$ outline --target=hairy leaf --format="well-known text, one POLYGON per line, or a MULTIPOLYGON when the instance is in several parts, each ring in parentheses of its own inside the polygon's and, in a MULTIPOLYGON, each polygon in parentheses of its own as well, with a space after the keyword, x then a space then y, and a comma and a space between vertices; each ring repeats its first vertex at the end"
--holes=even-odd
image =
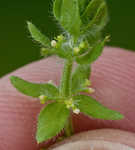
POLYGON ((49 98, 57 97, 59 94, 59 92, 57 88, 51 84, 47 83, 45 84, 31 83, 20 78, 15 76, 11 76, 10 78, 11 82, 16 89, 22 93, 28 96, 37 97, 41 96, 39 95, 44 95, 48 97, 49 98))
POLYGON ((36 26, 29 22, 27 22, 29 31, 33 39, 41 44, 46 47, 50 46, 50 40, 47 38, 49 37, 47 37, 40 32, 36 27, 36 26))
POLYGON ((41 111, 39 115, 38 120, 37 131, 36 138, 38 142, 39 143, 40 143, 53 137, 57 135, 64 127, 66 123, 69 116, 69 114, 70 110, 66 108, 66 105, 62 103, 59 103, 55 102, 50 104, 48 104, 45 108, 44 107, 41 111))
POLYGON ((75 39, 79 36, 80 30, 81 19, 80 18, 79 11, 78 0, 55 0, 54 5, 54 15, 55 15, 57 20, 59 21, 63 28, 71 34, 74 38, 75 39))
POLYGON ((105 43, 108 39, 110 37, 107 36, 102 42, 98 43, 97 44, 97 45, 92 48, 92 49, 88 51, 89 52, 85 54, 76 58, 77 63, 82 64, 90 64, 96 60, 97 58, 98 60, 98 58, 102 53, 105 43))
POLYGON ((108 120, 118 120, 123 118, 123 115, 116 111, 109 109, 106 107, 105 107, 98 102, 94 99, 91 97, 84 95, 77 95, 79 96, 74 96, 74 98, 73 98, 78 104, 77 106, 80 110, 82 112, 85 114, 94 118, 108 120))
POLYGON ((85 82, 87 78, 88 80, 90 76, 90 65, 89 64, 87 65, 78 65, 75 71, 72 76, 72 90, 71 90, 73 95, 74 94, 75 94, 81 91, 81 89, 86 88, 85 82))

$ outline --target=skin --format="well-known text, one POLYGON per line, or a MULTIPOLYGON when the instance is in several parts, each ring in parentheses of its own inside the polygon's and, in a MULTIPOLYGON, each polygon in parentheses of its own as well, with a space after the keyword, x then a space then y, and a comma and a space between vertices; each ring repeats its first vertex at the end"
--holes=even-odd
MULTIPOLYGON (((73 122, 76 133, 80 132, 83 133, 77 134, 65 141, 56 145, 54 150, 60 150, 61 146, 64 145, 63 150, 72 149, 76 150, 78 145, 81 150, 113 150, 119 149, 126 150, 130 150, 129 146, 135 149, 135 125, 134 127, 135 121, 135 101, 135 76, 134 78, 135 70, 135 53, 116 48, 110 48, 106 47, 102 55, 92 66, 92 74, 91 79, 92 83, 92 87, 96 89, 96 92, 92 96, 96 98, 100 102, 106 106, 110 108, 118 111, 125 115, 125 117, 123 120, 115 121, 105 121, 96 119, 92 119, 87 117, 82 114, 78 115, 73 115, 73 122), (81 131, 88 131, 84 132, 81 131), (65 145, 63 144, 68 143, 65 145)), ((49 144, 54 142, 55 138, 51 141, 41 144, 38 146, 35 140, 36 122, 38 114, 43 106, 39 102, 39 100, 35 99, 25 96, 17 91, 12 86, 9 80, 10 75, 15 75, 21 77, 26 80, 34 82, 46 82, 49 80, 53 80, 58 85, 62 68, 61 61, 60 61, 54 57, 50 57, 50 58, 36 62, 35 62, 17 70, 17 71, 11 73, 0 79, 0 135, 0 150, 38 150, 42 147, 49 144)))

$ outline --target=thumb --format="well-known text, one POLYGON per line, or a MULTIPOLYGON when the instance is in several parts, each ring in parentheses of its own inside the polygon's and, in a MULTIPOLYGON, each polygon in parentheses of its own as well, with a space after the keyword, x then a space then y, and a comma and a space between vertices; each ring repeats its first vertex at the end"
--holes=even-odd
MULTIPOLYGON (((41 106, 37 100, 34 100, 29 97, 25 96, 18 92, 12 86, 9 80, 9 76, 14 75, 19 76, 27 80, 34 82, 45 82, 49 80, 53 80, 57 84, 59 84, 60 77, 62 66, 56 59, 55 56, 47 59, 36 62, 28 65, 2 78, 0 81, 0 128, 1 126, 0 135, 0 146, 1 150, 9 149, 12 150, 35 150, 40 149, 36 143, 35 138, 37 116, 41 108, 41 106)), ((93 86, 96 90, 96 92, 93 96, 102 103, 107 106, 118 111, 119 111, 125 115, 125 119, 118 121, 103 121, 95 119, 91 119, 83 115, 77 116, 73 115, 73 119, 76 132, 78 132, 90 129, 110 127, 133 131, 135 131, 134 125, 135 121, 134 115, 135 113, 134 109, 135 103, 133 103, 135 92, 132 90, 135 89, 135 80, 134 76, 135 70, 135 54, 131 52, 119 50, 114 48, 105 48, 103 55, 100 58, 93 66, 92 77, 93 86)))
POLYGON ((135 138, 135 134, 129 132, 113 129, 99 129, 101 130, 96 130, 84 132, 77 134, 69 138, 64 140, 64 141, 54 144, 49 150, 53 149, 54 150, 85 150, 106 150, 135 150, 132 148, 135 148, 135 142, 134 144, 135 138))

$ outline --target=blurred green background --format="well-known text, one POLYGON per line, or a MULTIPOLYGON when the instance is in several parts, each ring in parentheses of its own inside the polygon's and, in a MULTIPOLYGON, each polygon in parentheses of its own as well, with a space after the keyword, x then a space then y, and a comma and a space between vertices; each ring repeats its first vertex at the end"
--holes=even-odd
MULTIPOLYGON (((8 1, 1 1, 0 10, 0 77, 24 65, 40 58, 39 48, 37 44, 33 43, 31 39, 27 30, 26 23, 27 20, 31 21, 37 26, 42 30, 41 31, 50 37, 50 38, 57 34, 58 30, 56 33, 57 28, 54 21, 51 10, 52 4, 52 0, 47 0, 31 1, 33 0, 25 1, 12 0, 12 1, 6 0, 8 1)), ((135 31, 135 0, 107 0, 109 8, 110 18, 110 22, 107 27, 107 33, 111 33, 111 41, 108 45, 116 46, 132 50, 135 50, 135 37, 134 39, 135 31)))

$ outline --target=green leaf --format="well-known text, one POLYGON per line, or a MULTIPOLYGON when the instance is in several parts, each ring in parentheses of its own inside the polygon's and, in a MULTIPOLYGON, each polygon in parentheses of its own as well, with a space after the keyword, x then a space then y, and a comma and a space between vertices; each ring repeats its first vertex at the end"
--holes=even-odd
POLYGON ((62 0, 64 1, 60 0, 55 0, 54 5, 54 15, 55 15, 57 20, 59 21, 63 28, 71 34, 74 38, 75 39, 77 39, 80 33, 80 29, 81 21, 80 17, 79 12, 78 0, 62 0))
POLYGON ((38 142, 39 143, 40 143, 53 137, 57 135, 64 127, 66 123, 70 113, 69 114, 70 110, 68 109, 67 109, 65 104, 61 103, 53 102, 55 103, 48 104, 45 108, 44 107, 41 111, 39 115, 38 120, 37 131, 36 138, 38 142))
POLYGON ((77 106, 80 110, 82 112, 85 114, 94 118, 108 120, 118 120, 123 118, 123 115, 118 112, 107 108, 102 105, 94 99, 91 97, 84 95, 77 95, 79 96, 74 96, 73 98, 78 104, 77 106))
POLYGON ((47 38, 49 37, 47 37, 40 32, 36 27, 36 26, 31 23, 32 22, 27 22, 29 31, 33 39, 41 44, 46 47, 50 47, 50 40, 47 38))
MULTIPOLYGON (((103 0, 102 1, 103 1, 100 5, 100 3, 101 0, 98 0, 98 2, 100 2, 99 3, 97 3, 95 4, 99 4, 96 7, 100 6, 99 7, 97 10, 97 12, 96 14, 94 10, 96 9, 92 10, 94 8, 93 4, 92 6, 89 6, 88 11, 88 12, 84 13, 84 16, 81 17, 84 18, 83 23, 84 23, 84 27, 82 29, 82 34, 89 32, 89 34, 94 34, 101 31, 104 28, 108 21, 108 12, 106 2, 103 0), (89 10, 90 11, 94 11, 90 13, 92 15, 89 15, 89 10), (92 16, 95 15, 94 17, 92 16)), ((95 1, 97 0, 93 0, 91 3, 95 1)))
POLYGON ((73 95, 74 94, 75 94, 79 92, 83 89, 86 88, 85 82, 87 78, 88 80, 90 76, 90 65, 89 64, 87 65, 78 65, 75 71, 72 76, 72 90, 71 90, 73 95))
POLYGON ((49 98, 57 97, 59 94, 59 92, 57 88, 51 84, 47 83, 45 84, 31 83, 20 78, 15 76, 11 76, 10 78, 11 82, 16 89, 22 93, 28 96, 37 97, 42 96, 40 95, 44 95, 48 97, 49 98))
POLYGON ((89 52, 85 54, 77 57, 76 59, 77 63, 82 64, 89 64, 93 63, 97 58, 98 60, 98 57, 102 54, 105 43, 109 38, 109 36, 105 37, 106 38, 102 41, 103 42, 97 43, 97 45, 92 48, 92 49, 88 51, 89 52))

